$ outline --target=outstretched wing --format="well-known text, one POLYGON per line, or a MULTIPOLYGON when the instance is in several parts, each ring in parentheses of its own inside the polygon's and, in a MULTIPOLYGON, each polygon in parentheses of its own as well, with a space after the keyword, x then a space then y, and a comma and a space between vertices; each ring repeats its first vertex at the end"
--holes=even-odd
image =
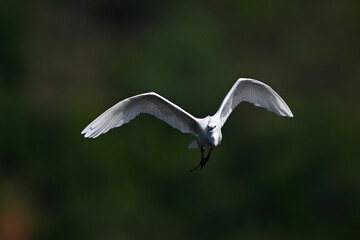
POLYGON ((229 116, 236 106, 243 101, 252 103, 256 106, 265 108, 270 111, 275 113, 280 116, 293 117, 293 115, 290 109, 285 102, 272 88, 265 84, 257 80, 252 79, 240 78, 233 86, 224 99, 220 107, 215 115, 219 116, 222 126, 223 126, 229 116))
POLYGON ((190 133, 196 135, 197 125, 198 127, 197 119, 179 107, 158 94, 150 92, 138 95, 128 98, 118 103, 103 113, 86 127, 81 133, 86 135, 84 136, 90 138, 95 138, 101 134, 105 133, 111 129, 117 127, 119 127, 133 119, 141 113, 145 113, 153 115, 158 118, 184 133, 190 133))

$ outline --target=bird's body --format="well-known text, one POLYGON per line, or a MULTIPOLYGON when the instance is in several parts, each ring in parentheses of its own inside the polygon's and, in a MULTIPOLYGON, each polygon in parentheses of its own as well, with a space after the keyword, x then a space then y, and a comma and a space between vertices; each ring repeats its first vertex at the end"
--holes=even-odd
POLYGON ((200 119, 198 119, 199 129, 198 131, 197 138, 194 142, 189 145, 190 148, 199 148, 201 147, 210 149, 214 148, 220 144, 222 139, 221 127, 219 122, 217 118, 213 116, 207 116, 207 117, 200 119))
POLYGON ((189 145, 189 148, 201 148, 202 159, 198 167, 202 168, 208 160, 212 149, 219 145, 222 139, 222 134, 221 129, 234 108, 242 101, 253 103, 256 106, 260 106, 281 116, 293 117, 291 110, 277 93, 264 83, 253 79, 240 78, 233 86, 226 96, 217 112, 212 116, 208 116, 204 118, 196 118, 179 107, 161 96, 153 92, 141 94, 128 98, 118 103, 103 113, 85 128, 82 132, 86 137, 95 138, 101 134, 106 132, 113 128, 118 127, 128 122, 141 113, 145 113, 153 115, 184 133, 192 133, 197 139, 189 145), (208 156, 204 158, 203 153, 205 148, 211 149, 208 156))

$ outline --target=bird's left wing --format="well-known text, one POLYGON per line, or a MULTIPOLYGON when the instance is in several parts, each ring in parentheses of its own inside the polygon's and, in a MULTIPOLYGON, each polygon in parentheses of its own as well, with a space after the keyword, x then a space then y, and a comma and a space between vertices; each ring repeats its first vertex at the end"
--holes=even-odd
POLYGON ((101 134, 105 133, 111 129, 127 123, 141 113, 145 113, 153 115, 169 124, 170 125, 184 133, 190 133, 196 136, 197 126, 198 126, 197 119, 179 107, 163 97, 153 92, 138 95, 128 98, 118 103, 103 113, 86 127, 81 133, 86 135, 84 136, 90 138, 95 138, 101 134))
POLYGON ((270 111, 275 113, 280 116, 293 117, 293 115, 290 109, 285 102, 272 88, 265 84, 257 80, 244 78, 240 78, 233 86, 224 99, 220 107, 215 115, 219 117, 222 125, 223 126, 225 122, 235 107, 240 103, 244 101, 254 104, 256 106, 265 108, 270 111))

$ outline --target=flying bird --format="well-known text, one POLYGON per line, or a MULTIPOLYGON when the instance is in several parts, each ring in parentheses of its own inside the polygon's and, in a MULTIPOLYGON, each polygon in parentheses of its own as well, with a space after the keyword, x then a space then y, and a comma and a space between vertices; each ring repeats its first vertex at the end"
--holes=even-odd
POLYGON ((130 97, 121 101, 103 113, 93 121, 81 132, 87 138, 95 138, 115 127, 119 127, 133 119, 141 113, 146 113, 154 116, 164 121, 181 132, 193 134, 196 138, 188 147, 191 148, 200 148, 201 152, 201 160, 198 166, 192 169, 192 171, 198 168, 202 169, 209 160, 212 150, 220 144, 222 140, 222 134, 221 130, 230 114, 239 103, 244 102, 248 102, 254 104, 255 106, 262 107, 280 116, 293 117, 292 112, 283 99, 269 86, 255 79, 239 78, 225 97, 218 110, 214 115, 201 118, 196 118, 178 106, 158 94, 153 92, 145 93, 130 97), (208 155, 204 158, 204 149, 209 149, 208 155))

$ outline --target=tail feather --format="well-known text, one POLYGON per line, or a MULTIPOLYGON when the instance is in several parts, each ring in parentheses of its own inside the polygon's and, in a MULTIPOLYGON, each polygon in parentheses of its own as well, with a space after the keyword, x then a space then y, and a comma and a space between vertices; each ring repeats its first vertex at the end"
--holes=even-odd
POLYGON ((187 147, 190 148, 200 148, 199 144, 198 144, 197 140, 195 140, 187 147))

